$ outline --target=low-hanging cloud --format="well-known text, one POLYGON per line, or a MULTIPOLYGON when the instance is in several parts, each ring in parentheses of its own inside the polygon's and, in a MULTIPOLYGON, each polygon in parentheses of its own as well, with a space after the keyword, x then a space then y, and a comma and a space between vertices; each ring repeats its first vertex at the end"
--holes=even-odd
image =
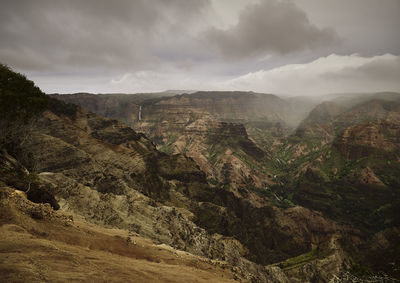
POLYGON ((317 95, 331 93, 393 91, 400 91, 400 56, 388 54, 371 57, 363 57, 357 54, 346 56, 342 56, 333 54, 326 57, 322 57, 309 63, 301 64, 291 64, 270 70, 262 70, 250 73, 228 81, 224 82, 225 88, 231 89, 246 90, 250 89, 254 91, 296 95, 317 95))
POLYGON ((51 74, 44 77, 38 77, 36 81, 50 92, 56 92, 59 86, 67 92, 76 92, 83 91, 99 93, 114 92, 150 92, 171 89, 202 90, 238 90, 287 95, 321 95, 330 93, 367 92, 393 91, 400 92, 400 56, 388 54, 371 57, 363 57, 356 54, 345 56, 333 54, 304 64, 290 64, 268 70, 261 70, 238 76, 201 76, 188 72, 184 74, 177 72, 173 73, 162 71, 143 70, 134 72, 128 72, 110 79, 106 76, 99 77, 81 76, 76 76, 77 85, 71 85, 65 76, 55 76, 51 74), (47 79, 50 75, 51 79, 47 79))
POLYGON ((311 23, 306 14, 293 3, 288 1, 269 0, 247 6, 240 16, 237 24, 227 29, 220 29, 213 27, 207 31, 206 36, 210 41, 216 44, 222 54, 228 57, 234 57, 239 58, 264 55, 271 53, 277 53, 284 54, 307 49, 311 49, 322 46, 326 46, 339 43, 339 37, 332 28, 319 28, 311 23))

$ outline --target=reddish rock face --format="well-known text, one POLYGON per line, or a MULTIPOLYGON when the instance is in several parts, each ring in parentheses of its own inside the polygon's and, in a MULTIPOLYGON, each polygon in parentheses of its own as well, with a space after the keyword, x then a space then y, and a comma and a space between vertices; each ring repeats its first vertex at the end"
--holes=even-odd
MULTIPOLYGON (((210 179, 228 183, 235 188, 242 186, 249 180, 259 188, 264 188, 265 184, 272 183, 267 168, 260 170, 254 168, 262 168, 260 161, 266 158, 266 152, 249 137, 243 122, 256 121, 262 124, 271 123, 274 133, 278 127, 274 124, 284 124, 295 120, 289 103, 273 95, 248 92, 196 92, 198 93, 178 95, 171 97, 161 97, 140 102, 134 95, 130 96, 78 94, 57 96, 58 99, 78 104, 83 107, 102 115, 120 119, 126 122, 137 131, 143 133, 155 142, 158 148, 170 154, 184 153, 195 161, 210 179), (141 107, 141 121, 137 118, 141 107), (250 166, 247 162, 254 163, 255 166, 250 166)), ((283 136, 282 131, 278 136, 283 136)))
POLYGON ((370 122, 368 121, 358 125, 346 128, 341 135, 339 135, 335 143, 336 146, 343 155, 348 159, 356 159, 373 155, 381 155, 382 153, 400 155, 400 123, 396 123, 388 121, 384 121, 370 122))

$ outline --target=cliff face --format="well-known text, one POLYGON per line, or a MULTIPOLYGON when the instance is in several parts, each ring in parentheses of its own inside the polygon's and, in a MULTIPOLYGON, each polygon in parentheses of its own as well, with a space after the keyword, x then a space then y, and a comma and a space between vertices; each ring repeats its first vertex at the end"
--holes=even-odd
POLYGON ((400 220, 398 214, 400 195, 398 188, 400 184, 400 180, 397 173, 400 169, 400 142, 399 138, 400 114, 399 102, 391 101, 370 100, 347 109, 343 109, 336 115, 331 115, 327 110, 325 116, 318 120, 315 115, 306 119, 301 127, 311 129, 318 121, 322 122, 326 134, 322 135, 320 131, 308 131, 303 140, 292 145, 292 149, 302 148, 303 150, 298 156, 292 155, 293 170, 290 179, 289 190, 294 193, 294 201, 307 207, 323 211, 325 215, 342 222, 354 225, 367 234, 372 234, 384 229, 389 229, 398 225, 400 220), (321 144, 320 136, 324 136, 326 140, 321 144))
POLYGON ((399 150, 400 102, 392 102, 380 100, 371 100, 355 106, 349 109, 344 108, 332 103, 324 103, 316 107, 310 114, 308 118, 304 120, 297 130, 296 135, 305 139, 313 140, 317 139, 325 141, 315 144, 319 150, 325 145, 333 145, 344 156, 348 159, 359 159, 363 157, 373 156, 377 158, 387 155, 394 154, 395 160, 399 150))
POLYGON ((345 110, 334 102, 323 102, 315 107, 309 114, 306 119, 302 121, 296 130, 296 136, 297 136, 303 139, 308 138, 318 138, 321 144, 325 144, 331 141, 334 137, 334 128, 332 124, 333 120, 342 112, 345 110))
POLYGON ((192 94, 185 94, 173 97, 169 99, 164 99, 156 103, 154 107, 161 109, 170 108, 192 108, 209 113, 215 117, 224 120, 230 120, 243 121, 259 119, 285 123, 289 118, 289 112, 290 108, 288 103, 274 95, 268 94, 260 94, 249 92, 197 92, 192 94))
POLYGON ((348 159, 358 159, 363 157, 389 155, 393 154, 395 158, 400 159, 400 123, 393 122, 389 120, 378 120, 380 121, 372 122, 368 121, 357 125, 346 128, 337 138, 335 145, 342 154, 348 159))
POLYGON ((78 105, 87 110, 97 114, 101 116, 108 117, 112 117, 118 114, 118 118, 121 120, 125 119, 127 114, 131 112, 137 113, 139 109, 137 105, 130 101, 124 102, 120 101, 117 97, 101 95, 97 95, 86 93, 76 93, 78 94, 66 95, 52 95, 52 97, 62 100, 68 103, 72 103, 78 105))
POLYGON ((144 133, 156 144, 158 149, 169 154, 182 153, 193 159, 214 183, 228 184, 235 189, 252 185, 258 188, 264 188, 268 184, 273 183, 268 167, 264 162, 267 154, 263 144, 266 136, 257 134, 253 137, 259 141, 256 146, 254 138, 248 136, 246 128, 260 129, 262 133, 273 133, 273 140, 280 138, 289 124, 295 120, 291 105, 285 101, 273 95, 247 92, 197 92, 192 94, 186 94, 169 97, 156 98, 140 101, 136 100, 136 108, 125 98, 124 102, 118 97, 120 105, 115 107, 113 103, 106 104, 107 99, 103 96, 85 95, 80 94, 57 96, 58 99, 78 104, 94 112, 126 121, 137 131, 144 133), (243 123, 249 124, 245 129, 243 123), (91 103, 94 98, 97 102, 91 103))

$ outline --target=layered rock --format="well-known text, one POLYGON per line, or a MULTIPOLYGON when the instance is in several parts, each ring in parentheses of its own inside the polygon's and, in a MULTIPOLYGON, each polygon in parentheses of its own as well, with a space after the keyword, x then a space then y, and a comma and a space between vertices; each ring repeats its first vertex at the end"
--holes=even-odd
POLYGON ((400 153, 400 123, 391 122, 390 120, 380 120, 375 122, 369 121, 353 126, 346 128, 337 138, 335 145, 344 156, 349 159, 356 159, 372 155, 392 154, 396 155, 400 153))
POLYGON ((225 183, 235 188, 253 185, 258 188, 265 188, 266 184, 272 183, 271 174, 266 164, 267 156, 266 152, 274 141, 282 137, 289 127, 297 123, 304 113, 296 106, 274 95, 249 92, 194 92, 196 93, 178 95, 170 97, 151 98, 147 100, 134 100, 137 104, 135 109, 130 106, 134 95, 118 96, 99 96, 84 94, 67 95, 57 96, 58 99, 78 104, 99 114, 125 121, 137 131, 145 133, 157 145, 158 149, 169 154, 182 153, 192 158, 213 182, 225 183), (243 123, 249 128, 258 130, 250 132, 255 135, 249 139, 248 135, 243 123), (120 105, 105 102, 112 98, 117 99, 120 105), (228 136, 232 144, 227 145, 225 140, 228 136), (94 99, 99 100, 90 105, 90 101, 94 99), (207 142, 211 135, 213 143, 207 142))

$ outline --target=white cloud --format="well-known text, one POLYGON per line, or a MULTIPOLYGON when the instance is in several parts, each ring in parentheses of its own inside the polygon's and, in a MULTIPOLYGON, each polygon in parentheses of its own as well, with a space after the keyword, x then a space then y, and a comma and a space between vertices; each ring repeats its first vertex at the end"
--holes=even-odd
POLYGON ((268 70, 260 70, 256 72, 252 72, 239 76, 217 76, 213 73, 199 75, 198 73, 189 71, 183 73, 179 70, 173 68, 155 71, 151 70, 144 70, 133 72, 128 72, 120 75, 114 74, 111 80, 108 75, 90 76, 84 74, 70 75, 66 76, 62 74, 52 76, 48 74, 41 76, 35 76, 35 82, 45 91, 49 93, 56 92, 63 88, 64 93, 84 91, 97 93, 118 92, 134 93, 141 92, 155 92, 170 89, 193 90, 238 90, 289 95, 321 95, 331 93, 358 92, 400 91, 400 56, 388 54, 371 57, 363 57, 357 54, 346 56, 333 54, 304 64, 290 64, 268 70))
POLYGON ((389 54, 371 57, 363 57, 357 54, 346 56, 342 56, 333 54, 326 57, 322 57, 309 63, 301 64, 291 64, 269 70, 262 70, 244 75, 225 82, 223 83, 227 89, 244 90, 251 90, 261 92, 267 92, 281 94, 308 95, 314 95, 338 92, 357 92, 392 91, 400 91, 400 57, 389 54))
POLYGON ((205 77, 201 78, 197 75, 188 73, 186 74, 170 72, 140 71, 132 73, 125 73, 122 77, 111 80, 108 86, 104 88, 111 92, 118 92, 122 90, 129 93, 140 92, 157 92, 171 89, 188 90, 217 90, 221 88, 218 86, 223 86, 223 81, 221 78, 209 77, 205 77))

